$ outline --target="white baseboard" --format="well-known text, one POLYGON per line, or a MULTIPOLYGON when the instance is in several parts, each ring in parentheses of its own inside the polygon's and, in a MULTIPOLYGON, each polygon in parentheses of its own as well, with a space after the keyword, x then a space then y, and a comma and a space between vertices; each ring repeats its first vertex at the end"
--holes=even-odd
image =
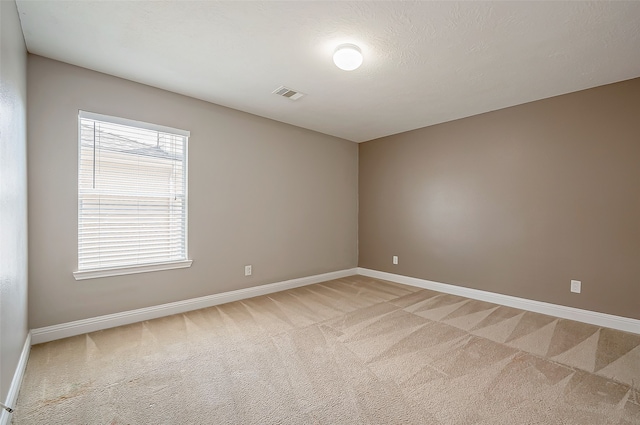
POLYGON ((559 305, 474 289, 416 278, 384 272, 359 267, 356 272, 361 275, 390 281, 417 287, 488 302, 548 315, 614 329, 640 334, 640 320, 559 305))
POLYGON ((357 268, 349 269, 295 279, 243 289, 144 308, 96 317, 31 330, 31 340, 33 344, 37 344, 91 332, 185 312, 276 292, 349 276, 357 274, 357 268))
MULTIPOLYGON (((29 356, 31 344, 31 333, 29 332, 27 336, 12 380, 6 400, 4 404, 15 409, 15 404, 17 400, 29 356)), ((12 414, 3 409, 0 411, 0 425, 8 425, 12 414)))

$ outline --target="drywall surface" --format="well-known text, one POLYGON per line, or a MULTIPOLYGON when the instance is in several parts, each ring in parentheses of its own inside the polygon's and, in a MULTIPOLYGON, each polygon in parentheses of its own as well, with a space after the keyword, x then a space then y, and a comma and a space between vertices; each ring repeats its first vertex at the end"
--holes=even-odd
POLYGON ((640 15, 640 1, 262 1, 44 1, 18 0, 30 52, 303 127, 355 141, 364 141, 531 101, 636 77, 640 68, 638 19, 640 15), (331 56, 341 43, 355 43, 363 50, 364 64, 355 71, 346 73, 334 66, 331 56), (282 107, 281 99, 270 94, 282 83, 308 94, 305 107, 295 108, 282 107))
POLYGON ((26 150, 27 55, 16 7, 14 1, 0 1, 0 211, 0 401, 6 399, 28 331, 27 322, 27 167, 26 150))
MULTIPOLYGON (((35 328, 312 275, 355 267, 357 262, 357 144, 281 123, 34 55, 29 55, 28 81, 30 262, 29 316, 31 328, 35 328), (93 112, 189 130, 188 251, 193 263, 191 268, 78 281, 71 274, 77 267, 77 110, 93 112), (253 265, 253 276, 245 277, 243 267, 248 264, 253 265)), ((305 107, 300 103, 291 107, 305 107)))
POLYGON ((535 102, 367 142, 359 145, 359 266, 377 270, 627 317, 640 319, 640 78, 535 102), (570 293, 571 279, 582 281, 582 293, 570 293), (398 266, 391 263, 393 255, 399 256, 398 266))

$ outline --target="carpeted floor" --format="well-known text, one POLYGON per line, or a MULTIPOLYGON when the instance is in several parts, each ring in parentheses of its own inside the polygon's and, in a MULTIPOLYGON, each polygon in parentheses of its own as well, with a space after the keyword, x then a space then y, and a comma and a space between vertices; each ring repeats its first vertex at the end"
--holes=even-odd
POLYGON ((359 276, 355 276, 247 300, 38 345, 32 350, 13 420, 13 424, 385 424, 640 424, 640 336, 359 276))

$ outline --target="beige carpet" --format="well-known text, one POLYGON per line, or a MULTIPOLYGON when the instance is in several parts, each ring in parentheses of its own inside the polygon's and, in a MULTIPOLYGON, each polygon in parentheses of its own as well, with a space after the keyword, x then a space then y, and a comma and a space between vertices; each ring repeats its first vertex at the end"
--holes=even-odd
POLYGON ((640 336, 359 276, 355 276, 234 303, 33 346, 13 424, 518 424, 640 424, 640 336))

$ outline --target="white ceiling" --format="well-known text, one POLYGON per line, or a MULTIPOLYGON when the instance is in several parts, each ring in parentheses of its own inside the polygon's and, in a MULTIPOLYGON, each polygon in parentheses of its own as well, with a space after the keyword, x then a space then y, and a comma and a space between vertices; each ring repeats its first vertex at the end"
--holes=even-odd
POLYGON ((338 1, 332 2, 156 1, 45 1, 17 0, 23 31, 29 52, 346 139, 359 142, 556 95, 640 76, 640 2, 578 2, 474 2, 338 1), (363 67, 351 72, 338 70, 331 58, 336 45, 348 42, 360 45, 365 57, 363 67), (270 93, 281 84, 308 94, 295 102, 270 93))

